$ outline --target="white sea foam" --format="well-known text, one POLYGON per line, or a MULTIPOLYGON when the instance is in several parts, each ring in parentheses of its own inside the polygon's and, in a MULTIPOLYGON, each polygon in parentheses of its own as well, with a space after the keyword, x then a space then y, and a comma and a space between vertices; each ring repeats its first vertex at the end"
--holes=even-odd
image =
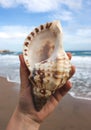
POLYGON ((0 55, 0 76, 6 77, 9 81, 15 82, 19 82, 19 66, 20 62, 19 64, 19 59, 17 55, 0 55))
POLYGON ((91 98, 79 96, 75 96, 75 93, 73 93, 69 92, 69 93, 73 98, 80 99, 84 100, 82 99, 87 100, 91 100, 91 98))
POLYGON ((72 65, 73 63, 76 67, 76 72, 72 79, 71 80, 73 84, 73 86, 70 92, 70 93, 73 97, 83 99, 83 98, 86 99, 91 99, 91 95, 88 93, 91 92, 91 57, 89 56, 90 57, 86 56, 85 57, 79 56, 73 56, 72 61, 72 65))

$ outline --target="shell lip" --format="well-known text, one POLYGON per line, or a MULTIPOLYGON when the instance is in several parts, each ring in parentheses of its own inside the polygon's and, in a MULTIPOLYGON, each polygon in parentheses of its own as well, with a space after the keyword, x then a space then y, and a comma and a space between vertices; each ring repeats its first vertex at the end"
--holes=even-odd
MULTIPOLYGON (((25 63, 30 71, 34 69, 32 68, 28 57, 29 55, 29 47, 32 41, 36 36, 38 34, 41 32, 48 30, 52 30, 50 31, 54 30, 52 28, 54 25, 55 24, 59 23, 59 21, 52 21, 54 22, 49 22, 45 24, 41 25, 38 27, 37 27, 29 34, 25 40, 23 48, 23 55, 25 63)), ((43 60, 42 59, 42 61, 43 61, 43 60)), ((39 62, 38 61, 38 63, 39 63, 39 62)))

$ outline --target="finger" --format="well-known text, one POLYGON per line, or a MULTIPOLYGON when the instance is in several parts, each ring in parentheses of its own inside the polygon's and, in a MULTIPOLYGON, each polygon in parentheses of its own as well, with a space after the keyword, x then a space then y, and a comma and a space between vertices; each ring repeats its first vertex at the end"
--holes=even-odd
POLYGON ((21 86, 22 88, 26 88, 29 84, 29 80, 28 79, 29 75, 29 71, 26 66, 24 60, 22 53, 20 56, 19 54, 20 64, 20 74, 21 86))
POLYGON ((72 87, 72 83, 69 81, 67 81, 65 85, 61 88, 60 87, 59 91, 62 96, 62 97, 66 95, 66 94, 72 87))
POLYGON ((69 79, 73 76, 76 70, 75 66, 72 65, 71 68, 70 74, 68 75, 70 75, 69 79))
POLYGON ((67 55, 69 58, 70 61, 72 57, 72 54, 69 52, 67 52, 67 55))
POLYGON ((67 81, 65 85, 55 92, 54 96, 57 101, 59 102, 62 98, 63 97, 67 94, 70 89, 71 89, 72 85, 70 81, 67 81))
POLYGON ((58 104, 60 100, 61 100, 63 96, 67 94, 67 92, 71 89, 72 85, 68 80, 67 82, 63 87, 56 91, 56 93, 50 97, 50 98, 42 109, 42 112, 46 112, 46 114, 47 114, 53 111, 58 104))
POLYGON ((51 96, 47 102, 44 106, 41 111, 42 113, 46 113, 46 116, 50 114, 55 108, 58 104, 58 102, 55 98, 54 96, 51 96))

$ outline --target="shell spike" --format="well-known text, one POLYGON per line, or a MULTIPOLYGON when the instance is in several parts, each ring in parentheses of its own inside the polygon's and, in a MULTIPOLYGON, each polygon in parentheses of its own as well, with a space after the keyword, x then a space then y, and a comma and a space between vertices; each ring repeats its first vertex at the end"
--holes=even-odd
POLYGON ((54 32, 58 34, 56 35, 62 34, 62 28, 59 20, 55 20, 57 21, 54 21, 51 27, 51 30, 52 28, 54 32))

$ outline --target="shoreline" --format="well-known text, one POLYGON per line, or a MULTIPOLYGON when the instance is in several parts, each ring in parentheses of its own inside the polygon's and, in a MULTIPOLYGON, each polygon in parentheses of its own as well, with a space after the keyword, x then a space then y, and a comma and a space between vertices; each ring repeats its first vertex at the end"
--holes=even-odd
MULTIPOLYGON (((57 107, 53 113, 47 118, 46 119, 41 125, 40 129, 38 130, 90 130, 91 128, 91 102, 90 100, 78 99, 74 98, 68 94, 62 99, 62 100, 57 107)), ((19 84, 15 83, 8 82, 6 78, 0 77, 0 103, 1 101, 0 108, 0 128, 1 130, 5 130, 6 127, 9 120, 11 116, 14 111, 15 108, 18 101, 19 93, 19 84), (17 90, 18 87, 18 92, 17 90)))

